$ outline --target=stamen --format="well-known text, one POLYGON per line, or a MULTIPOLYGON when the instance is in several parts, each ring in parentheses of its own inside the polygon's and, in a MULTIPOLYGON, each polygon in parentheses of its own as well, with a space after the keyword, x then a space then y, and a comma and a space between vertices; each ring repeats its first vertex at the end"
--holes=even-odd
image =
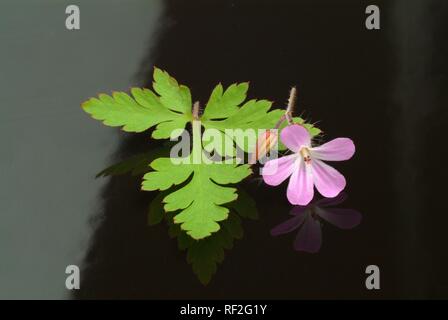
POLYGON ((308 148, 304 147, 302 149, 301 147, 300 153, 305 163, 308 164, 311 162, 311 158, 308 148))

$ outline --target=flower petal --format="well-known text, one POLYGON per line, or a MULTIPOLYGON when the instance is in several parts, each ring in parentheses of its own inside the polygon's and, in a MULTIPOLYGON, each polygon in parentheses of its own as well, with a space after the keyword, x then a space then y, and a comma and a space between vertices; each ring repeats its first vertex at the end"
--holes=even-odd
POLYGON ((360 223, 362 218, 361 214, 357 211, 352 209, 332 208, 328 208, 324 209, 316 207, 315 210, 316 214, 328 222, 342 229, 350 229, 356 227, 360 223))
POLYGON ((297 124, 293 124, 286 127, 281 131, 281 140, 286 147, 294 152, 298 152, 303 145, 309 147, 311 143, 311 139, 309 134, 307 130, 302 126, 297 124))
POLYGON ((313 179, 310 165, 305 163, 300 157, 295 163, 295 167, 290 179, 287 190, 287 197, 290 203, 296 205, 307 205, 313 199, 314 193, 313 179))
POLYGON ((304 251, 310 253, 316 253, 320 250, 322 241, 321 228, 320 221, 313 219, 310 215, 306 220, 299 231, 294 242, 294 249, 297 251, 304 251))
POLYGON ((351 158, 355 152, 355 146, 352 140, 348 138, 337 138, 317 147, 310 148, 310 152, 312 157, 322 160, 329 161, 340 161, 347 160, 351 158))
POLYGON ((323 196, 332 198, 336 196, 344 189, 346 185, 346 181, 343 175, 341 174, 335 169, 321 161, 317 159, 312 159, 311 162, 312 171, 314 183, 317 189, 323 196))
POLYGON ((268 161, 263 167, 261 172, 263 179, 265 183, 272 186, 276 186, 280 184, 290 176, 293 170, 294 162, 297 158, 297 154, 293 154, 276 159, 268 161))
POLYGON ((308 214, 306 211, 302 211, 301 213, 287 220, 273 228, 270 232, 272 236, 276 236, 289 233, 301 226, 308 214))

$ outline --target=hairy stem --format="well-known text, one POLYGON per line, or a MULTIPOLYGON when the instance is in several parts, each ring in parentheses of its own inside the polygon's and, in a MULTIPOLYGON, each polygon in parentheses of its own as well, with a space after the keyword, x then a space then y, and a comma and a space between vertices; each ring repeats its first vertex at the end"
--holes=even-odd
POLYGON ((296 87, 292 87, 290 91, 290 95, 288 101, 288 105, 285 114, 287 120, 290 125, 293 124, 292 114, 294 110, 296 101, 297 93, 296 87))
POLYGON ((287 120, 289 125, 293 124, 292 114, 294 110, 296 101, 297 93, 296 87, 292 87, 290 91, 290 95, 288 100, 288 104, 285 113, 279 120, 276 124, 274 128, 274 129, 278 129, 285 120, 287 120))
POLYGON ((193 105, 192 112, 193 120, 199 120, 199 111, 200 105, 199 101, 196 101, 193 105))

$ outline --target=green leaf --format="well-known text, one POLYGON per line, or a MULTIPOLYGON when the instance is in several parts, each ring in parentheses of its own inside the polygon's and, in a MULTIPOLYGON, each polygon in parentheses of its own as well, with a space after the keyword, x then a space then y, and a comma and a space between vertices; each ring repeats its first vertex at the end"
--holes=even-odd
POLYGON ((163 199, 165 211, 171 211, 182 210, 174 218, 175 223, 181 224, 182 229, 186 231, 190 236, 196 239, 201 239, 219 230, 219 226, 218 222, 226 219, 228 215, 228 208, 221 205, 232 201, 237 198, 236 189, 231 187, 225 187, 221 184, 237 183, 251 174, 250 166, 246 165, 239 166, 235 164, 219 164, 215 163, 207 164, 173 164, 170 158, 159 158, 151 163, 151 167, 156 170, 145 174, 142 189, 147 191, 156 190, 165 190, 174 185, 178 185, 184 182, 191 176, 191 180, 178 190, 170 194, 163 199))
POLYGON ((184 114, 191 115, 192 103, 190 91, 187 87, 183 85, 179 85, 177 81, 173 78, 165 71, 155 68, 153 77, 154 77, 153 87, 155 91, 159 94, 160 98, 160 102, 165 106, 170 109, 184 114))
MULTIPOLYGON (((252 133, 258 135, 257 130, 268 129, 274 128, 278 121, 283 116, 285 111, 277 109, 271 111, 272 102, 265 100, 249 100, 243 104, 246 97, 248 86, 247 82, 240 84, 234 84, 224 91, 221 84, 215 87, 210 97, 201 120, 203 125, 207 129, 218 129, 222 134, 221 139, 209 139, 212 141, 204 141, 204 148, 208 151, 217 150, 219 154, 232 157, 235 156, 235 149, 225 145, 228 140, 232 141, 241 149, 247 153, 255 149, 255 139, 249 137, 252 133), (224 133, 226 129, 241 130, 240 138, 226 136, 224 133)), ((299 117, 294 117, 295 122, 303 124, 309 131, 311 136, 319 135, 320 131, 311 124, 305 124, 303 119, 299 117)), ((287 124, 285 120, 280 128, 280 132, 287 124)), ((283 150, 286 148, 279 142, 279 150, 283 150)))
POLYGON ((309 132, 312 138, 320 134, 321 134, 322 131, 320 129, 316 127, 312 124, 308 123, 304 123, 303 125, 309 132))
POLYGON ((220 154, 228 156, 234 156, 234 149, 225 148, 224 143, 230 138, 238 147, 247 152, 255 148, 254 139, 244 138, 244 134, 239 134, 242 139, 227 136, 226 140, 224 133, 226 129, 239 129, 243 131, 250 129, 253 131, 246 134, 257 134, 258 129, 272 129, 285 111, 277 110, 270 111, 272 103, 266 100, 250 100, 243 104, 248 90, 248 83, 243 83, 239 84, 233 84, 224 91, 221 84, 215 87, 211 95, 201 118, 203 126, 207 129, 216 129, 223 133, 223 138, 220 143, 204 141, 204 148, 208 151, 212 149, 217 150, 220 154))
MULTIPOLYGON (((155 157, 151 155, 133 158, 103 170, 99 175, 119 174, 129 172, 134 174, 146 172, 142 186, 142 190, 167 190, 167 194, 163 199, 165 211, 179 211, 174 218, 174 222, 180 224, 182 229, 195 239, 202 239, 219 230, 218 222, 227 219, 229 209, 224 205, 233 202, 237 197, 236 188, 223 186, 238 183, 252 172, 248 165, 209 163, 192 164, 194 159, 203 156, 203 151, 218 151, 219 155, 234 158, 237 147, 245 152, 254 151, 257 136, 247 139, 243 133, 247 130, 258 136, 258 129, 272 129, 283 114, 284 110, 271 110, 272 102, 265 100, 250 100, 245 102, 249 83, 234 84, 224 90, 221 84, 215 87, 199 121, 193 121, 191 92, 187 87, 180 84, 166 72, 155 68, 154 73, 153 90, 135 88, 131 89, 131 95, 123 92, 116 92, 109 96, 101 93, 98 98, 91 98, 82 104, 83 109, 93 117, 110 126, 121 127, 128 132, 141 132, 155 127, 151 137, 158 139, 170 138, 177 129, 184 129, 188 122, 193 123, 193 149, 191 155, 181 160, 188 160, 188 163, 177 164, 165 157, 155 157), (206 129, 215 129, 223 142, 211 141, 201 134, 201 125, 206 129), (229 143, 228 130, 241 130, 239 135, 232 136, 229 143), (151 162, 151 173, 143 164, 151 162), (173 191, 173 186, 178 186, 177 190, 173 191)), ((318 133, 319 129, 304 123, 313 135, 318 133)), ((161 220, 159 215, 150 220, 155 223, 161 220)), ((183 130, 177 130, 176 136, 181 134, 183 130)))
POLYGON ((201 159, 204 155, 201 143, 201 131, 200 122, 196 121, 193 124, 193 148, 191 153, 188 157, 175 161, 169 158, 160 158, 153 161, 150 165, 154 171, 146 173, 141 188, 148 191, 157 190, 166 190, 171 187, 183 183, 191 176, 190 180, 177 190, 169 194, 163 199, 165 211, 173 211, 182 210, 174 218, 175 223, 181 224, 181 228, 187 232, 193 239, 201 239, 220 229, 217 222, 225 220, 228 216, 228 208, 221 205, 234 201, 237 197, 235 188, 221 186, 227 184, 238 183, 252 173, 249 165, 240 165, 233 163, 205 162, 201 159))
POLYGON ((202 136, 204 150, 205 150, 211 154, 213 151, 217 151, 219 155, 224 155, 230 157, 235 157, 236 153, 235 142, 223 132, 218 130, 209 130, 205 131, 203 137, 202 136))
POLYGON ((179 85, 175 79, 169 76, 169 74, 159 69, 155 68, 154 73, 154 89, 159 95, 148 89, 132 88, 131 90, 132 96, 122 92, 114 92, 112 96, 104 94, 100 94, 98 98, 91 98, 82 104, 82 108, 95 119, 103 121, 104 124, 113 127, 122 126, 124 131, 131 132, 141 132, 155 126, 156 128, 152 135, 154 139, 162 139, 169 138, 171 133, 175 129, 183 129, 188 121, 192 121, 191 108, 191 97, 189 89, 183 85, 179 85))
POLYGON ((238 106, 246 99, 246 95, 248 88, 248 83, 242 83, 240 84, 233 84, 228 88, 227 88, 224 93, 222 84, 218 84, 213 91, 210 97, 203 114, 202 120, 205 121, 212 119, 220 119, 225 118, 237 112, 238 110, 238 106))
POLYGON ((223 120, 203 120, 205 128, 215 128, 220 130, 233 129, 268 129, 273 127, 284 112, 280 110, 274 110, 269 113, 272 103, 266 100, 249 100, 234 113, 225 119, 223 120))

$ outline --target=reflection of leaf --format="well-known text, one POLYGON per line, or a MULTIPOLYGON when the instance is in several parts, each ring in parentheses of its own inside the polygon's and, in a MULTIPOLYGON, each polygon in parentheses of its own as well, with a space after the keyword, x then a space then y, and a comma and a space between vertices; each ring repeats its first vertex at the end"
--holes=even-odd
POLYGON ((149 152, 136 155, 124 160, 105 169, 98 173, 96 177, 115 175, 120 175, 130 173, 134 176, 140 175, 150 171, 149 163, 155 159, 161 156, 167 155, 169 150, 168 147, 160 147, 153 149, 149 152))
POLYGON ((163 209, 163 205, 162 201, 166 194, 165 192, 159 192, 155 198, 151 201, 148 211, 148 225, 150 226, 155 225, 159 223, 163 220, 165 213, 163 209))
POLYGON ((228 219, 221 224, 221 228, 218 232, 207 238, 198 241, 193 239, 180 229, 178 225, 174 224, 170 225, 170 236, 178 238, 178 245, 180 250, 187 250, 187 262, 192 265, 193 272, 196 274, 201 283, 205 285, 209 283, 212 277, 217 272, 217 265, 224 260, 225 249, 228 250, 232 249, 233 245, 234 239, 241 239, 243 235, 243 231, 240 218, 234 213, 230 211, 228 219))
POLYGON ((225 250, 232 249, 234 240, 243 238, 243 229, 240 217, 246 218, 256 219, 258 215, 255 205, 255 201, 242 189, 238 187, 238 199, 226 205, 230 208, 229 218, 223 222, 220 230, 209 237, 199 240, 193 239, 176 224, 172 223, 174 214, 172 212, 165 214, 161 202, 162 198, 166 195, 166 192, 160 192, 157 197, 152 200, 148 213, 148 224, 153 225, 159 223, 164 217, 168 224, 170 237, 177 238, 178 246, 181 251, 187 250, 187 262, 192 265, 192 269, 202 284, 207 285, 217 270, 217 265, 222 262, 224 258, 225 250))
POLYGON ((244 218, 248 218, 254 220, 258 219, 258 212, 257 210, 255 201, 247 192, 240 188, 238 188, 238 199, 235 201, 231 202, 227 204, 227 207, 236 211, 240 216, 244 218))

